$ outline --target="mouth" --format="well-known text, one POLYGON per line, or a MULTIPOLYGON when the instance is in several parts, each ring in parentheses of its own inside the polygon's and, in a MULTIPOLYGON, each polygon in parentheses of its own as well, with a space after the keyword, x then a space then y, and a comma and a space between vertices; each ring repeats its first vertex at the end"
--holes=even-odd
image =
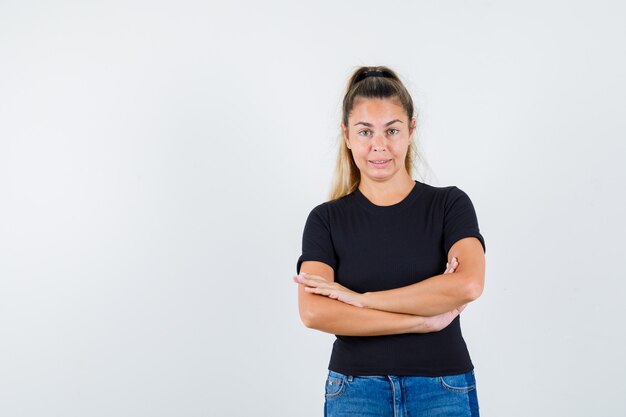
POLYGON ((383 168, 387 166, 391 160, 392 159, 382 159, 380 160, 368 160, 369 163, 373 166, 377 168, 383 168))

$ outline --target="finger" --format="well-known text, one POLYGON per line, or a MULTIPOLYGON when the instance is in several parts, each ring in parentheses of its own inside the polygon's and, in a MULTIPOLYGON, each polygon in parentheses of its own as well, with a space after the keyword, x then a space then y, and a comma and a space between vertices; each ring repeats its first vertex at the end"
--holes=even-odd
POLYGON ((454 257, 449 261, 451 262, 446 263, 446 271, 443 273, 451 273, 455 271, 458 266, 458 262, 456 257, 454 257))
POLYGON ((301 283, 306 287, 316 288, 323 289, 330 291, 334 289, 334 288, 333 284, 325 281, 313 280, 306 280, 306 279, 301 283))
POLYGON ((318 279, 305 279, 305 284, 310 286, 323 287, 321 286, 327 287, 330 285, 327 281, 318 279))
POLYGON ((303 286, 307 286, 308 285, 301 276, 294 276, 293 279, 294 282, 298 284, 303 286))
POLYGON ((305 278, 315 279, 324 281, 328 281, 323 277, 318 275, 301 272, 301 275, 305 278))
POLYGON ((319 278, 315 276, 308 275, 306 276, 298 275, 295 279, 300 283, 308 285, 319 285, 327 282, 326 280, 320 277, 319 278))
POLYGON ((330 295, 330 291, 327 290, 322 288, 316 287, 304 287, 305 291, 308 292, 316 294, 325 296, 329 296, 330 295))
POLYGON ((458 265, 458 259, 455 257, 454 257, 445 265, 449 266, 453 266, 458 265))

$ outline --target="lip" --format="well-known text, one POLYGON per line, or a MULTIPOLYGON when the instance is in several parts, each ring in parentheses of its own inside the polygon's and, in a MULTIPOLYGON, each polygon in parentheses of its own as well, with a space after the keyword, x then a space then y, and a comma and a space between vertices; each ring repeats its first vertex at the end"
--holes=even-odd
POLYGON ((368 160, 368 164, 373 167, 376 168, 380 169, 385 168, 388 166, 391 161, 391 159, 384 159, 386 160, 381 159, 380 161, 386 161, 383 163, 378 163, 372 162, 376 160, 368 160))

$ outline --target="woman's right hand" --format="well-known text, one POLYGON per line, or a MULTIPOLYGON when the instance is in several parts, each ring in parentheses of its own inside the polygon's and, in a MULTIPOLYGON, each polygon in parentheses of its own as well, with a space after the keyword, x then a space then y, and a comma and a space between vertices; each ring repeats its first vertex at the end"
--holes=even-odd
POLYGON ((428 317, 423 317, 424 322, 422 323, 427 330, 427 332, 437 332, 447 327, 465 308, 467 304, 461 306, 454 309, 454 310, 437 315, 428 317))
MULTIPOLYGON (((451 311, 440 314, 435 316, 423 317, 424 321, 423 324, 425 328, 429 330, 429 332, 436 332, 441 330, 448 326, 462 311, 466 308, 467 304, 464 304, 456 308, 451 311)), ((458 266, 458 262, 456 258, 453 258, 451 262, 446 264, 446 269, 444 273, 445 274, 454 272, 458 266)))

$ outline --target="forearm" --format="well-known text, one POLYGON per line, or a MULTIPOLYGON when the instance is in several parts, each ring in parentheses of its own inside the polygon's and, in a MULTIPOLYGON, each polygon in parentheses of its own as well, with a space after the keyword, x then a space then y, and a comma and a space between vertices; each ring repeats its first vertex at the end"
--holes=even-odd
POLYGON ((455 272, 454 274, 437 275, 412 285, 383 291, 369 292, 362 295, 366 309, 372 309, 389 312, 426 316, 432 316, 446 312, 474 300, 469 294, 469 281, 463 274, 455 272))
POLYGON ((373 336, 410 333, 425 333, 433 331, 427 325, 425 318, 414 315, 397 313, 357 307, 332 299, 322 296, 310 294, 306 294, 309 298, 306 309, 301 309, 301 316, 306 326, 315 329, 331 334, 351 336, 373 336))

